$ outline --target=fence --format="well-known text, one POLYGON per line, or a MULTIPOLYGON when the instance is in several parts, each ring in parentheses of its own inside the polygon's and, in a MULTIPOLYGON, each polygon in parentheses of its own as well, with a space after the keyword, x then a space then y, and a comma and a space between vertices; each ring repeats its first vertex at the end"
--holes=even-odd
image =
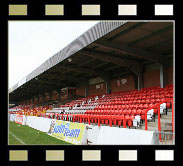
POLYGON ((145 115, 145 130, 148 130, 147 117, 147 112, 151 109, 158 109, 158 126, 159 136, 160 142, 162 137, 161 136, 161 129, 160 114, 160 106, 162 103, 171 102, 172 108, 172 130, 174 133, 174 100, 172 97, 171 99, 167 99, 163 101, 162 102, 155 105, 147 109, 146 108, 145 115))
POLYGON ((156 141, 155 144, 162 145, 175 145, 175 141, 174 136, 175 138, 175 133, 171 132, 155 131, 154 133, 154 137, 160 139, 156 141))

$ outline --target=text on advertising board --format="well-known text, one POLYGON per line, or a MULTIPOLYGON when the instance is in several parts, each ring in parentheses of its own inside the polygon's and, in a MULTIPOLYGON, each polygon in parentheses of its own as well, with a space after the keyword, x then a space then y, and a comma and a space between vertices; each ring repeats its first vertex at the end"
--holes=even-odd
POLYGON ((73 144, 81 144, 82 138, 84 133, 85 125, 86 124, 81 124, 77 123, 67 122, 58 120, 58 122, 57 120, 54 126, 54 130, 53 128, 52 133, 51 135, 59 139, 69 142, 73 144))

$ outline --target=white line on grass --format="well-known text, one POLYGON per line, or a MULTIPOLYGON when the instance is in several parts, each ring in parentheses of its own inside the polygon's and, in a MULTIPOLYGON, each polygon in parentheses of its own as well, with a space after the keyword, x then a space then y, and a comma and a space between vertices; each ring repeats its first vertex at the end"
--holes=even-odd
POLYGON ((10 134, 21 143, 24 145, 26 145, 25 142, 24 142, 19 138, 13 134, 13 133, 9 131, 10 134))

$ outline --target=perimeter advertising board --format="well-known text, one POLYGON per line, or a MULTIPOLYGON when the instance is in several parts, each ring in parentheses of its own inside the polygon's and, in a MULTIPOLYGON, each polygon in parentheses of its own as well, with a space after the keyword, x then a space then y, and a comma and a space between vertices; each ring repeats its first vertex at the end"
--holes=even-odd
POLYGON ((22 125, 25 125, 26 120, 26 116, 24 115, 18 115, 18 113, 15 117, 15 122, 22 125))
POLYGON ((49 132, 48 133, 52 136, 57 138, 58 139, 74 144, 82 144, 82 141, 85 130, 86 125, 84 124, 78 123, 74 123, 66 121, 56 120, 55 122, 54 119, 51 123, 49 132))
POLYGON ((16 114, 9 114, 9 120, 11 121, 15 121, 16 114))

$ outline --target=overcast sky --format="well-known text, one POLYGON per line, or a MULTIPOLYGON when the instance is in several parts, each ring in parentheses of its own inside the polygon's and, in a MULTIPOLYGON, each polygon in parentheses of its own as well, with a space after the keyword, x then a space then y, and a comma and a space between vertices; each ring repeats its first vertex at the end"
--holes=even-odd
POLYGON ((9 82, 9 88, 10 88, 17 83, 26 76, 43 63, 48 59, 67 45, 94 25, 99 22, 95 21, 10 21, 9 24, 9 82))

